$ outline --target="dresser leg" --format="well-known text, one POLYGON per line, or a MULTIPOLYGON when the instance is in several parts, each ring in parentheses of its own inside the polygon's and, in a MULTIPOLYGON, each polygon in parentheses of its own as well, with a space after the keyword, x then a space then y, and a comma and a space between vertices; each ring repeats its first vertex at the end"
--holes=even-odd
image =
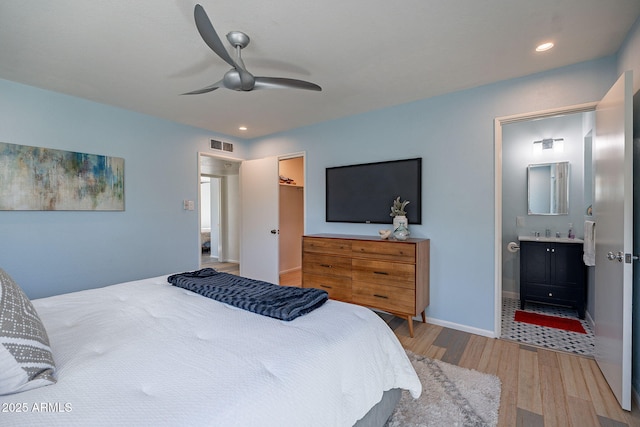
POLYGON ((407 319, 409 329, 410 337, 412 338, 414 337, 413 318, 410 314, 409 316, 408 314, 407 319))
POLYGON ((426 315, 424 309, 421 314, 422 323, 426 323, 426 315))

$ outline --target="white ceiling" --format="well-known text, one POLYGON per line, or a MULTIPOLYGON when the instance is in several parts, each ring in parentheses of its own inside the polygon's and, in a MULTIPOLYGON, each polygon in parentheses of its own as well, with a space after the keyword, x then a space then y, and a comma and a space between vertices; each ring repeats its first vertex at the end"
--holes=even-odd
POLYGON ((0 0, 0 78, 60 92, 239 137, 250 138, 525 75, 616 53, 640 12, 640 0, 322 0, 200 0, 222 40, 229 30, 242 30, 251 37, 251 43, 243 52, 244 63, 254 75, 296 78, 322 85, 323 92, 286 89, 239 92, 222 89, 203 95, 179 96, 183 93, 216 83, 230 67, 207 47, 196 30, 193 18, 194 0, 0 0), (545 40, 554 40, 556 47, 545 54, 535 54, 534 47, 545 40), (238 130, 240 124, 249 128, 245 133, 238 130))

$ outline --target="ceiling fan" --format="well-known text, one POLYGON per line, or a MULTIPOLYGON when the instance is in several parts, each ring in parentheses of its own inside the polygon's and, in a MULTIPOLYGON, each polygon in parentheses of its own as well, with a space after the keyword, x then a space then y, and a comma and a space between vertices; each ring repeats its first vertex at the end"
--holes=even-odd
POLYGON ((236 59, 231 56, 222 43, 204 9, 200 4, 196 4, 194 14, 196 26, 204 42, 222 59, 234 68, 227 72, 221 80, 209 86, 183 94, 186 95, 207 93, 222 87, 238 91, 250 91, 256 89, 276 89, 289 88, 322 91, 321 87, 313 83, 301 80, 276 77, 255 77, 246 68, 241 56, 241 50, 249 44, 250 39, 245 33, 238 31, 231 31, 226 36, 230 44, 235 47, 236 59))

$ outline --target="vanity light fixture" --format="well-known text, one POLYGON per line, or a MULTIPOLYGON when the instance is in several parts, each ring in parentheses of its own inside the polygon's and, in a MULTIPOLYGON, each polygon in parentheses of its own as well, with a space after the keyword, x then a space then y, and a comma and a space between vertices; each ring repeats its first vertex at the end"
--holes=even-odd
POLYGON ((534 153, 539 153, 545 150, 552 150, 562 152, 563 150, 563 144, 564 138, 546 138, 541 140, 535 141, 533 143, 533 149, 534 153))
POLYGON ((248 128, 245 126, 239 126, 238 130, 239 129, 241 131, 246 131, 248 128))
POLYGON ((537 51, 535 52, 542 52, 547 51, 554 47, 554 43, 550 42, 546 42, 537 46, 535 50, 537 51))

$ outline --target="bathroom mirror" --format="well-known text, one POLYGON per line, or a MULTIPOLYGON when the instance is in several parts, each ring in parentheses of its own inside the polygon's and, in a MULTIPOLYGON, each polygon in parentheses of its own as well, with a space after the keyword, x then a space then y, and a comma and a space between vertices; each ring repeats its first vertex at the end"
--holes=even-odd
POLYGON ((528 183, 528 215, 567 215, 569 206, 569 162, 559 162, 557 163, 533 164, 529 165, 527 169, 528 183))

